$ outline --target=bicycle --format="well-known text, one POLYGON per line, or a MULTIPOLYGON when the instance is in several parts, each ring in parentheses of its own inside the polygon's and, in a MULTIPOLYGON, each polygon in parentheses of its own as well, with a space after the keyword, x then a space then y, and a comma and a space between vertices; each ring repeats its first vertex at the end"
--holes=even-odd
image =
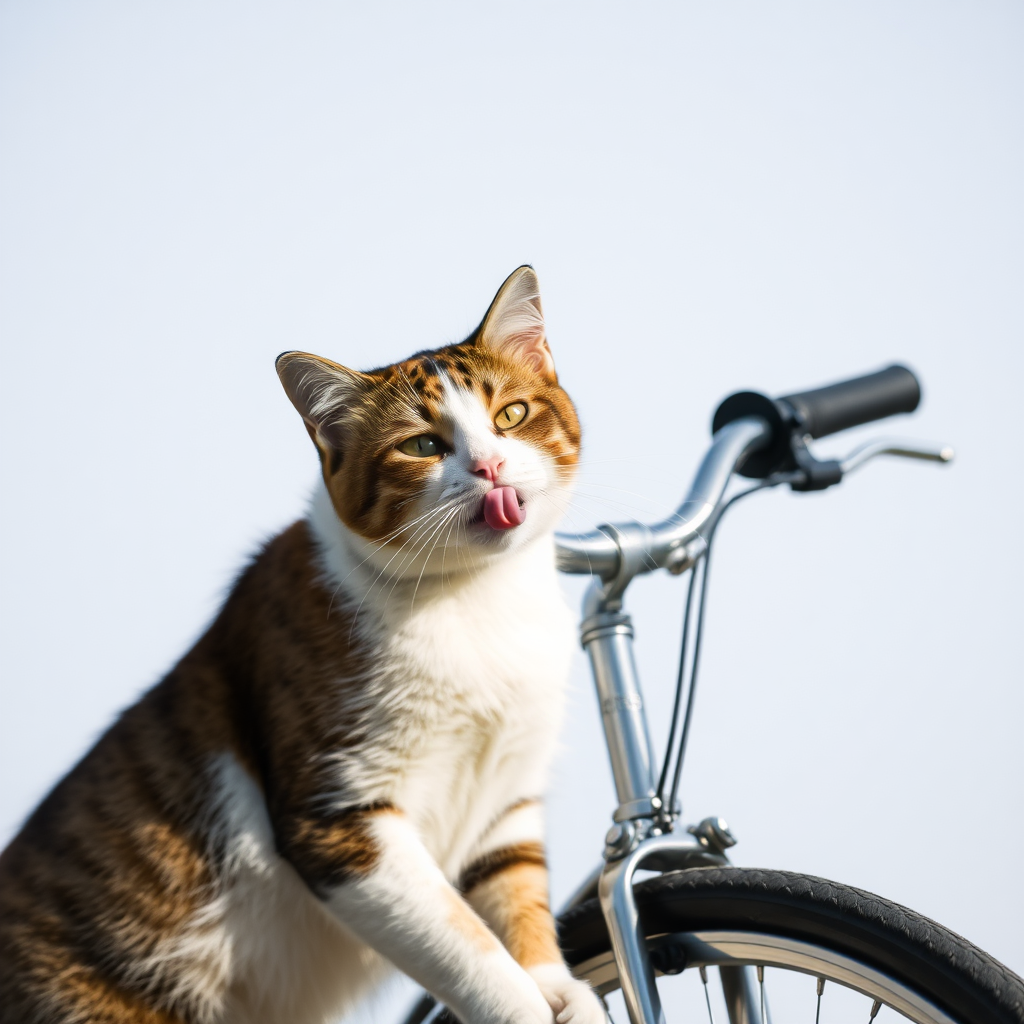
MULTIPOLYGON (((712 419, 712 441, 682 505, 673 516, 658 524, 620 523, 577 535, 557 534, 558 569, 594 577, 584 600, 580 636, 592 669, 618 802, 605 842, 604 861, 578 888, 558 914, 560 944, 574 976, 588 980, 602 998, 619 989, 631 1024, 664 1024, 663 979, 697 969, 710 1022, 715 1024, 707 968, 717 968, 729 1024, 772 1024, 766 978, 812 977, 815 1024, 835 987, 864 999, 858 1019, 873 1022, 883 1006, 918 1024, 1020 1024, 1024 1019, 1024 980, 961 937, 914 912, 869 893, 812 876, 731 866, 726 852, 736 841, 720 817, 683 828, 679 798, 681 773, 692 722, 710 558, 716 528, 730 505, 756 491, 787 484, 795 491, 816 491, 837 485, 851 472, 882 454, 947 463, 954 455, 948 447, 878 440, 861 446, 840 461, 815 457, 810 441, 918 407, 920 382, 909 369, 895 364, 879 372, 775 400, 755 392, 737 392, 721 402, 712 419), (660 569, 676 575, 690 573, 678 674, 665 757, 657 773, 632 649, 633 629, 622 601, 633 578, 660 569), (739 477, 753 481, 737 490, 731 483, 739 477), (637 870, 657 873, 638 883, 637 870)), ((434 1024, 454 1018, 425 994, 405 1024, 434 1024)))

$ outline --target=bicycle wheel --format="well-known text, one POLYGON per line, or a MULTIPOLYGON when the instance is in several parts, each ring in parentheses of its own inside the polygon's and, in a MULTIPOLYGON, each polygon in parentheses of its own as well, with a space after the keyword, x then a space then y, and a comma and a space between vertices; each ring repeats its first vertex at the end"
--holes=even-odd
MULTIPOLYGON (((863 891, 815 877, 780 871, 709 867, 670 872, 639 883, 635 889, 641 924, 648 943, 667 1020, 693 1019, 695 995, 703 1018, 714 1017, 707 968, 719 968, 723 993, 714 997, 732 1024, 755 1024, 760 1021, 797 1024, 801 1021, 836 1024, 841 1020, 873 1021, 882 1007, 889 1007, 878 1024, 899 1014, 917 1024, 1022 1024, 1024 1020, 1024 980, 966 940, 915 912, 863 891), (691 990, 689 1010, 680 1015, 681 1002, 671 991, 685 980, 671 975, 688 976, 691 990)), ((590 900, 568 911, 559 921, 560 941, 569 966, 606 998, 618 989, 618 977, 598 901, 590 900)))

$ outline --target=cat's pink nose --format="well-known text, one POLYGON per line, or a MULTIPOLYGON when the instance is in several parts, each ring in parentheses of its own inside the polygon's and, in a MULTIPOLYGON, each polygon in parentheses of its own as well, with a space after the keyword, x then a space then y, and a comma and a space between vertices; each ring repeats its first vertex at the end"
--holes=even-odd
POLYGON ((499 456, 495 456, 489 459, 479 459, 474 461, 470 468, 471 473, 481 477, 493 483, 497 480, 499 471, 504 464, 505 460, 499 456))

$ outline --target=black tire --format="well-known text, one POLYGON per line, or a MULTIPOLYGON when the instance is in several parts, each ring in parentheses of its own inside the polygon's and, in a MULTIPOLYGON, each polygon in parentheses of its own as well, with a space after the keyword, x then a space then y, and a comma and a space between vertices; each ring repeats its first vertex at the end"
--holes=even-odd
MULTIPOLYGON (((788 872, 728 867, 709 867, 670 872, 639 883, 635 890, 643 931, 649 937, 696 932, 745 932, 805 942, 840 955, 876 971, 922 996, 961 1024, 1024 1024, 1024 980, 971 943, 923 916, 867 892, 818 878, 788 872)), ((569 966, 577 968, 610 951, 609 937, 597 901, 592 899, 566 912, 559 921, 560 941, 569 966)))

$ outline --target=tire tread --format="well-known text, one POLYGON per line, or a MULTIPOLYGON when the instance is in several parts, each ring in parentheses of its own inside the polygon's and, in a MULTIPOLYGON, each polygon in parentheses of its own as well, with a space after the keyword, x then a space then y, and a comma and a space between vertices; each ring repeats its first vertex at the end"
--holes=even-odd
MULTIPOLYGON (((725 867, 706 867, 666 873, 636 885, 637 905, 647 934, 715 927, 748 928, 771 927, 773 933, 810 941, 828 941, 831 947, 903 980, 965 1024, 1024 1024, 1024 981, 1001 963, 965 939, 924 916, 864 890, 816 877, 778 870, 725 867)), ((590 900, 564 914, 558 923, 563 950, 571 966, 608 947, 607 932, 596 900, 590 900)))

